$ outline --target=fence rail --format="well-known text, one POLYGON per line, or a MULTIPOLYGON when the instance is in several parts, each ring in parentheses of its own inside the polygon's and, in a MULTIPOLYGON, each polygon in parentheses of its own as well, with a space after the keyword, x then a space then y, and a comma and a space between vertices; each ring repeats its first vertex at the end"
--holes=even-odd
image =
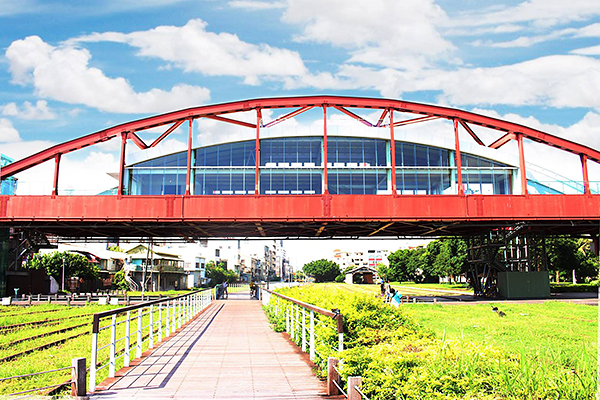
MULTIPOLYGON (((282 309, 279 304, 274 306, 274 313, 278 318, 282 313, 286 322, 286 331, 294 341, 299 339, 302 350, 309 353, 310 360, 314 361, 317 355, 316 344, 317 335, 314 328, 321 322, 315 317, 315 313, 334 319, 336 322, 336 332, 338 336, 337 348, 333 348, 334 351, 343 351, 344 347, 344 334, 343 317, 339 310, 327 310, 263 288, 260 289, 263 305, 268 305, 272 295, 284 301, 285 307, 282 309), (307 321, 307 313, 308 315, 308 324, 307 321)), ((319 353, 319 358, 324 359, 319 353)))
POLYGON ((95 391, 98 371, 108 367, 108 377, 115 377, 117 360, 123 359, 123 366, 129 366, 134 349, 136 358, 141 358, 145 344, 150 349, 154 348, 155 339, 159 342, 182 326, 211 304, 212 300, 211 290, 205 289, 174 297, 154 300, 135 305, 105 311, 94 314, 92 326, 92 340, 90 366, 89 387, 90 392, 95 391), (108 353, 108 363, 98 365, 98 353, 107 349, 108 353), (108 334, 103 334, 104 330, 110 332, 109 340, 105 344, 99 345, 101 339, 107 339, 108 334), (100 325, 110 317, 109 324, 100 325), (117 327, 122 336, 117 337, 117 327), (135 336, 135 344, 133 344, 132 336, 135 336))
POLYGON ((43 390, 54 389, 71 384, 71 396, 86 396, 86 358, 74 358, 70 367, 59 368, 57 369, 7 377, 0 379, 0 382, 4 382, 9 380, 25 378, 35 376, 57 372, 68 370, 72 371, 71 380, 57 384, 48 385, 44 386, 11 393, 7 396, 13 396, 35 392, 39 392, 43 390))
POLYGON ((284 301, 283 309, 280 304, 272 305, 274 313, 278 318, 282 313, 285 320, 285 328, 291 339, 297 342, 299 338, 301 350, 309 353, 311 361, 315 361, 317 354, 321 360, 327 361, 327 387, 328 395, 337 395, 342 394, 350 400, 370 400, 362 391, 362 376, 348 377, 348 381, 344 392, 341 375, 337 367, 340 361, 334 357, 327 357, 317 352, 315 339, 319 339, 314 328, 324 323, 320 320, 315 318, 315 313, 323 315, 336 321, 336 331, 338 335, 337 348, 331 348, 335 352, 342 352, 344 348, 344 333, 343 316, 337 309, 329 310, 262 288, 259 296, 265 306, 270 305, 272 296, 284 301), (307 311, 309 315, 309 327, 307 323, 307 311))

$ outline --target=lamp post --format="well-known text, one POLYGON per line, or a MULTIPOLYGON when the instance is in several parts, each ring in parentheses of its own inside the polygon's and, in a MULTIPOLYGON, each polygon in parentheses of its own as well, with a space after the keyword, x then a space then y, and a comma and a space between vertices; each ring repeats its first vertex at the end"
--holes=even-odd
POLYGON ((62 278, 61 287, 61 291, 64 292, 65 288, 64 286, 65 282, 65 256, 63 252, 62 263, 62 278))

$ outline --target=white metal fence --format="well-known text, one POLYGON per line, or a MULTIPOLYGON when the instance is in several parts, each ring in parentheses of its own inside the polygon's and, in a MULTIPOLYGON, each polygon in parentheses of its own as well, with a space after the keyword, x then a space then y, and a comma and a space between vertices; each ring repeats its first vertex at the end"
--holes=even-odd
POLYGON ((131 358, 141 358, 144 348, 152 349, 155 343, 160 342, 194 317, 212 303, 211 291, 206 289, 179 296, 150 301, 136 305, 106 311, 94 314, 93 320, 89 383, 89 392, 95 391, 98 372, 104 368, 108 368, 108 377, 115 377, 117 363, 121 358, 123 367, 129 366, 131 358), (99 360, 109 359, 105 364, 98 364, 99 360))

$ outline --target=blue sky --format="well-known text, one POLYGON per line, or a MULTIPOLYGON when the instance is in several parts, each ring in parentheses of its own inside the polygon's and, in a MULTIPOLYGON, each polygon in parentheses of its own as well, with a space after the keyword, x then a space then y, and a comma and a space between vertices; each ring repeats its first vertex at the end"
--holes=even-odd
MULTIPOLYGON (((384 97, 447 105, 509 119, 600 149, 600 3, 596 0, 532 0, 528 1, 448 0, 282 0, 272 1, 232 0, 228 1, 102 0, 91 2, 24 0, 18 2, 0 0, 0 39, 3 47, 0 62, 0 151, 17 159, 56 143, 87 134, 118 123, 158 113, 191 106, 267 96, 319 94, 333 94, 384 97)), ((67 155, 61 174, 61 188, 81 179, 84 185, 112 185, 104 173, 116 170, 118 143, 114 143, 67 155), (98 179, 86 179, 87 173, 98 174, 98 179)), ((52 166, 46 166, 20 176, 22 190, 30 193, 51 187, 44 182, 52 166)), ((181 132, 171 137, 174 142, 186 140, 181 132)), ((198 124, 199 136, 204 126, 198 124)))

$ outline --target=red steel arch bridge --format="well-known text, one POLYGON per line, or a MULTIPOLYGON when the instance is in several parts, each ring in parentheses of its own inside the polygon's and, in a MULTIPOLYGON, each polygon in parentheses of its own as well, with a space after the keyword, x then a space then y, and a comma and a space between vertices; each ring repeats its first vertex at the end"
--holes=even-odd
POLYGON ((195 107, 145 118, 117 125, 53 146, 2 168, 0 174, 2 180, 45 162, 55 162, 52 193, 44 196, 0 196, 0 228, 31 230, 64 237, 108 238, 113 237, 172 237, 195 238, 226 237, 258 237, 299 238, 429 236, 489 236, 490 232, 504 231, 503 238, 510 238, 517 233, 536 231, 545 234, 578 234, 596 237, 599 229, 600 195, 591 193, 588 173, 588 161, 600 163, 600 151, 527 126, 458 109, 391 99, 332 96, 317 96, 262 98, 195 107), (255 133, 255 160, 259 160, 262 130, 316 108, 323 114, 323 194, 262 195, 259 191, 259 162, 255 163, 255 190, 253 195, 193 195, 190 191, 193 121, 203 118, 240 126, 255 133), (327 160, 328 114, 344 114, 367 126, 389 129, 391 169, 391 194, 355 195, 330 194, 327 185, 328 164, 327 160), (457 194, 429 195, 399 195, 396 187, 395 128, 438 119, 452 121, 457 185, 457 194), (126 146, 133 144, 142 150, 155 147, 182 125, 188 128, 187 171, 186 192, 181 195, 125 195, 124 188, 126 146), (461 168, 461 144, 458 133, 462 130, 478 145, 497 149, 512 141, 517 143, 520 174, 520 194, 496 195, 468 194, 464 190, 461 168), (111 140, 118 140, 121 144, 117 194, 105 196, 67 196, 57 194, 62 155, 111 140), (583 191, 579 194, 529 194, 527 184, 524 140, 530 140, 574 154, 580 157, 583 191), (140 132, 161 127, 165 129, 153 142, 147 143, 140 136, 140 132), (495 141, 486 145, 476 133, 480 126, 496 134, 495 141), (283 110, 282 115, 266 124, 261 114, 266 110, 283 110), (239 112, 252 112, 253 122, 236 118, 239 112), (359 115, 366 110, 371 115, 376 112, 379 117, 371 120, 359 115))

